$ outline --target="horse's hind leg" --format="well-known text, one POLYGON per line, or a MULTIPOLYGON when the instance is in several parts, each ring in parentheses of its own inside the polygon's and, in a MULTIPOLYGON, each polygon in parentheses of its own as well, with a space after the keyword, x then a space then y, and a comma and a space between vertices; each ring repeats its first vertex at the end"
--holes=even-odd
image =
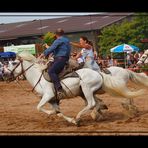
POLYGON ((102 110, 108 109, 109 108, 105 105, 107 104, 103 104, 105 103, 96 95, 94 95, 95 101, 96 101, 96 105, 91 113, 91 116, 93 120, 97 121, 103 119, 103 114, 102 110))
MULTIPOLYGON (((102 110, 108 109, 107 105, 96 95, 94 95, 94 98, 96 102, 96 105, 92 111, 90 115, 91 115, 92 119, 96 121, 103 119, 103 114, 102 110)), ((88 104, 86 99, 83 93, 81 95, 82 98, 85 102, 85 106, 87 106, 87 104, 88 104)))
POLYGON ((133 99, 126 98, 126 100, 123 100, 125 101, 121 103, 122 106, 125 110, 125 114, 128 118, 132 118, 136 116, 138 112, 138 110, 136 106, 134 104, 133 99))
MULTIPOLYGON (((90 115, 91 115, 92 119, 96 121, 103 119, 103 114, 102 110, 104 110, 108 109, 107 105, 96 95, 94 95, 94 98, 96 102, 96 105, 92 111, 90 115)), ((82 98, 85 102, 85 106, 87 106, 87 104, 88 104, 86 99, 83 93, 81 96, 82 98)))
POLYGON ((108 109, 107 105, 96 95, 94 95, 95 101, 99 103, 96 103, 99 105, 95 107, 97 110, 97 111, 101 110, 105 110, 108 109))
POLYGON ((81 81, 81 88, 83 92, 88 104, 87 105, 84 109, 83 109, 77 114, 76 119, 77 123, 79 124, 79 123, 81 116, 85 114, 89 111, 91 110, 89 109, 93 109, 96 104, 95 100, 93 96, 93 92, 92 92, 90 87, 87 87, 89 86, 85 83, 81 81))

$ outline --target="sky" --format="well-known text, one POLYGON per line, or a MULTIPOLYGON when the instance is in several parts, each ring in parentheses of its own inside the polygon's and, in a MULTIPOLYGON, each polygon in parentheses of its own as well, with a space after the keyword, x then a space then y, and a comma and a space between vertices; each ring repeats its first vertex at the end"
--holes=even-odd
POLYGON ((3 24, 19 22, 28 21, 36 19, 48 19, 57 18, 69 16, 78 15, 85 15, 98 14, 102 14, 98 12, 96 13, 91 13, 87 12, 89 13, 0 13, 0 24, 3 24))

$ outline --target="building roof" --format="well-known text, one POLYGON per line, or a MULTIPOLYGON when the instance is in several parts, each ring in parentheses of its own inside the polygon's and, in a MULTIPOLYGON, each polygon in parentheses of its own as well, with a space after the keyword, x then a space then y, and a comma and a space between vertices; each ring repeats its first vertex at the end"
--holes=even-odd
POLYGON ((38 35, 42 35, 50 31, 50 32, 54 32, 57 28, 63 28, 65 32, 66 33, 79 32, 95 30, 101 29, 101 28, 111 24, 115 22, 119 21, 129 16, 133 15, 133 13, 103 13, 105 14, 94 15, 76 16, 70 16, 63 18, 49 19, 41 20, 37 20, 22 22, 13 23, 5 24, 0 24, 0 40, 6 40, 21 37, 31 36, 38 35))

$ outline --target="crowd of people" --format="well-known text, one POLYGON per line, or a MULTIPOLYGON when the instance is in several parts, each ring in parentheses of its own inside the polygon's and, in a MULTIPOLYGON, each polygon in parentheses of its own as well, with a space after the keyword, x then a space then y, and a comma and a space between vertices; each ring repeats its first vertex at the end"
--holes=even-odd
POLYGON ((141 52, 137 52, 134 54, 131 52, 127 52, 126 61, 127 59, 127 65, 128 67, 132 67, 136 66, 136 64, 139 60, 141 56, 142 56, 144 52, 142 50, 141 52))
MULTIPOLYGON (((127 52, 127 54, 125 60, 123 56, 123 59, 117 59, 113 58, 109 55, 105 56, 107 57, 100 56, 96 56, 94 52, 94 59, 96 62, 100 67, 101 68, 106 68, 112 66, 119 66, 124 67, 125 65, 125 61, 126 63, 126 68, 133 67, 137 66, 136 65, 136 64, 140 58, 143 54, 143 51, 139 52, 134 52, 136 53, 127 52)), ((78 53, 75 51, 71 54, 72 58, 73 58, 77 59, 78 63, 84 62, 84 59, 83 59, 85 56, 78 57, 80 56, 80 54, 83 54, 83 50, 85 49, 82 49, 79 54, 79 52, 78 53)))

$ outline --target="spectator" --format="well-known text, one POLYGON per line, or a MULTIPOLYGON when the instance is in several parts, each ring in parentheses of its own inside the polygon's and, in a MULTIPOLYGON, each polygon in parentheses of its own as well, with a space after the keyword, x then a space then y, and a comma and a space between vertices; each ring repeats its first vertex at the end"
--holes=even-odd
POLYGON ((107 57, 107 67, 113 66, 113 60, 109 54, 107 57))

